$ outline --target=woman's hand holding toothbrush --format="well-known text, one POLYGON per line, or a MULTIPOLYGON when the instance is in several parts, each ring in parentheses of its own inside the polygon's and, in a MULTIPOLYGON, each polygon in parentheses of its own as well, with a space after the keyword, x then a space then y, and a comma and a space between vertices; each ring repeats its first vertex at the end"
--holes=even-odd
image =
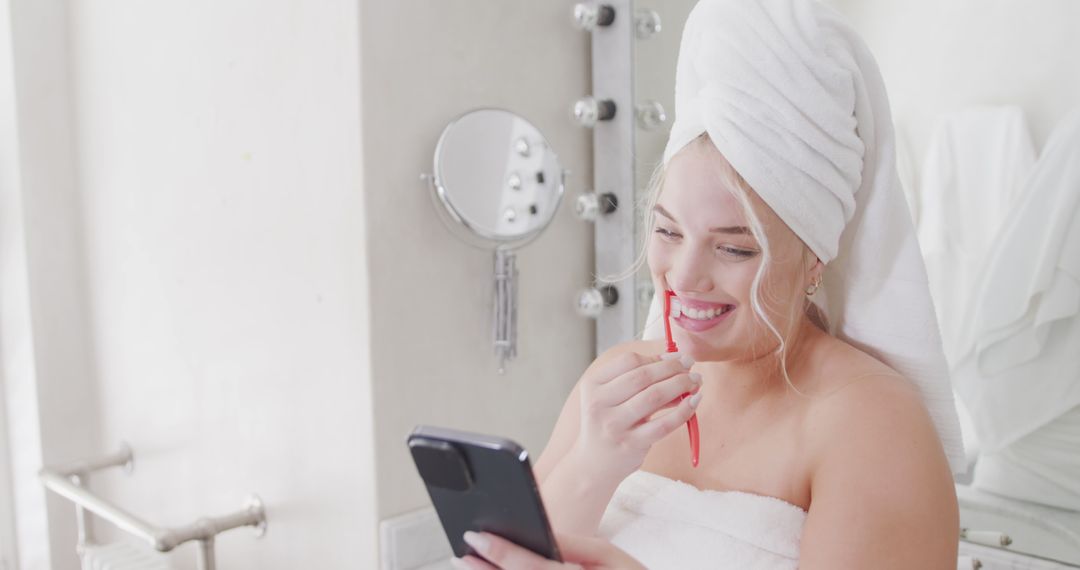
POLYGON ((616 485, 641 466, 651 446, 682 426, 693 415, 700 397, 696 394, 701 384, 701 375, 689 372, 693 359, 677 352, 651 356, 628 352, 620 355, 581 380, 581 427, 572 453, 594 464, 595 474, 612 478, 616 485), (696 395, 683 400, 679 397, 688 392, 696 395), (665 414, 656 415, 666 408, 674 408, 665 414))
POLYGON ((701 377, 688 371, 693 362, 689 356, 676 353, 649 355, 626 351, 596 361, 581 377, 575 389, 578 408, 568 423, 574 424, 572 439, 541 482, 541 491, 549 518, 556 531, 588 535, 596 533, 607 505, 619 484, 642 465, 651 446, 682 426, 694 412, 700 397, 680 398, 687 392, 697 393, 701 377))

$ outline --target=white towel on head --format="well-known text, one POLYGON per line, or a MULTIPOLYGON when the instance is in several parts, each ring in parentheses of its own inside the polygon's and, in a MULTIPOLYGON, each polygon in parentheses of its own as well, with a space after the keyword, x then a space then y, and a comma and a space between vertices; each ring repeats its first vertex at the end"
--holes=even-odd
POLYGON ((675 119, 664 157, 665 162, 704 131, 752 188, 828 267, 824 273, 820 307, 828 317, 832 334, 887 363, 918 386, 954 473, 965 472, 963 446, 947 368, 923 262, 906 201, 898 180, 893 126, 884 84, 876 63, 862 39, 830 8, 813 0, 702 0, 693 8, 684 29, 676 71, 675 119))

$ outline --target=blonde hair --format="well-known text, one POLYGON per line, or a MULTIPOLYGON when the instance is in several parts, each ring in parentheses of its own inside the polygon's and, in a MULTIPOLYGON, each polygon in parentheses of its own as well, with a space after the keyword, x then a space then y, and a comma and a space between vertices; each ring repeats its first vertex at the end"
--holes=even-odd
MULTIPOLYGON (((752 205, 748 194, 754 190, 721 153, 716 164, 721 184, 736 200, 740 206, 754 237, 761 246, 762 260, 752 281, 750 295, 752 311, 758 322, 763 323, 779 341, 779 346, 771 353, 777 357, 779 368, 787 384, 801 395, 805 395, 795 387, 788 374, 786 363, 787 347, 796 341, 799 321, 796 310, 788 314, 788 327, 781 332, 766 313, 762 295, 763 289, 767 296, 778 292, 769 291, 769 287, 762 287, 767 272, 772 265, 773 254, 763 225, 752 205)), ((655 218, 654 210, 663 187, 666 174, 665 164, 661 160, 654 169, 646 190, 638 207, 642 231, 638 232, 642 237, 638 255, 632 266, 620 274, 611 276, 598 276, 599 282, 613 284, 635 274, 646 262, 648 245, 655 218)), ((797 286, 797 291, 782 291, 788 299, 798 296, 804 300, 802 309, 807 318, 817 327, 828 333, 829 329, 824 313, 804 296, 802 288, 797 286)), ((694 145, 712 144, 707 132, 687 144, 684 150, 694 145)), ((804 269, 809 269, 805 258, 816 259, 804 243, 802 247, 804 269)), ((766 299, 770 304, 776 300, 783 301, 783 296, 774 295, 766 299)))

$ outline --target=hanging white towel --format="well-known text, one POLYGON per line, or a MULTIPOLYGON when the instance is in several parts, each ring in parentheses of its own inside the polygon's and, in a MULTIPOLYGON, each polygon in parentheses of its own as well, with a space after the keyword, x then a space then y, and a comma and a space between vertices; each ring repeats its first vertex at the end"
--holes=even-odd
POLYGON ((1065 118, 1052 135, 1028 184, 1026 194, 1006 229, 990 263, 980 300, 980 312, 975 316, 979 367, 988 372, 999 371, 1038 356, 1047 341, 1050 325, 1059 320, 1076 317, 1080 310, 1080 107, 1065 118))
POLYGON ((1034 431, 997 452, 984 454, 979 457, 972 486, 1001 495, 1073 511, 1080 511, 1080 406, 1077 406, 1034 431))
POLYGON ((988 453, 998 452, 1080 404, 1080 215, 1080 108, 1076 109, 1056 128, 1025 187, 1024 195, 992 252, 980 288, 976 291, 975 348, 954 373, 955 388, 972 413, 981 448, 988 453))
POLYGON ((1022 109, 1016 106, 982 106, 970 108, 943 116, 936 126, 924 164, 920 187, 918 220, 919 244, 924 257, 947 360, 953 369, 972 347, 973 292, 983 270, 988 252, 997 239, 1003 224, 1012 210, 1035 161, 1035 151, 1022 109))

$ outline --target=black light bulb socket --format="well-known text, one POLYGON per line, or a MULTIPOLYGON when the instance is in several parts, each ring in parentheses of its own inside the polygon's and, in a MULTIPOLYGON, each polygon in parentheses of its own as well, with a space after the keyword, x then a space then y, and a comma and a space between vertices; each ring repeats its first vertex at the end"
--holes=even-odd
POLYGON ((614 8, 610 5, 604 4, 599 7, 599 10, 597 16, 597 25, 605 27, 610 25, 614 22, 616 13, 614 8))
POLYGON ((600 210, 603 214, 609 214, 615 212, 618 206, 618 200, 616 195, 610 192, 601 194, 599 202, 600 210))
POLYGON ((604 306, 607 307, 613 306, 618 302, 619 296, 618 290, 616 287, 609 285, 603 285, 598 288, 604 301, 604 306))
POLYGON ((614 101, 609 99, 605 99, 597 101, 597 120, 604 121, 614 119, 616 112, 616 105, 614 101))

